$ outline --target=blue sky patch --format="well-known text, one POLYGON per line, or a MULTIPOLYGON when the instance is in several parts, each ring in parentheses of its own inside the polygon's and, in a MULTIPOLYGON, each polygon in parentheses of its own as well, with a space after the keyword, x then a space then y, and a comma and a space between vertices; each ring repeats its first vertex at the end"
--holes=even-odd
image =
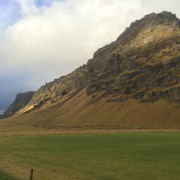
POLYGON ((53 0, 36 0, 35 3, 37 7, 46 6, 50 6, 52 4, 53 0))
POLYGON ((19 19, 20 19, 21 15, 20 10, 20 6, 15 1, 9 0, 0 0, 0 32, 2 32, 4 30, 10 25, 14 23, 19 19))

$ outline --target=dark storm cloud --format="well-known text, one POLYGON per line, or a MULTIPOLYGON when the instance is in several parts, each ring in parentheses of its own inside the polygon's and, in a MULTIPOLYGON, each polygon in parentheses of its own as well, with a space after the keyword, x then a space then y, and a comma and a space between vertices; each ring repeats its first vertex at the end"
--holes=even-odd
POLYGON ((17 93, 21 92, 22 91, 27 91, 27 87, 23 87, 23 83, 24 85, 27 78, 25 75, 19 74, 20 75, 9 76, 1 75, 0 78, 1 85, 0 88, 0 109, 5 109, 14 99, 17 93))

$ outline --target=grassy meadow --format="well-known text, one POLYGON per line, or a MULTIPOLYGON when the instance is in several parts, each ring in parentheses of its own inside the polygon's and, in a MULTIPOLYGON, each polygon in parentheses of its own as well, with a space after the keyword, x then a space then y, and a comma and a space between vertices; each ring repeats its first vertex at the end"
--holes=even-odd
POLYGON ((132 132, 130 133, 79 134, 53 135, 31 136, 22 136, 0 137, 0 179, 6 175, 8 180, 13 178, 11 176, 15 177, 14 179, 28 179, 30 168, 34 168, 34 179, 38 180, 67 179, 115 179, 173 179, 175 180, 180 179, 180 132, 132 132))
POLYGON ((17 179, 7 173, 6 173, 2 171, 0 171, 0 179, 3 180, 17 180, 17 179))

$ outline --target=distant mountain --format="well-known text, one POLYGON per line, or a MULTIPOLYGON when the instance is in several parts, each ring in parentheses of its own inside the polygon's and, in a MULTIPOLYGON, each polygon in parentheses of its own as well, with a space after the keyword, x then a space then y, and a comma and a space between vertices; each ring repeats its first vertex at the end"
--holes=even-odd
POLYGON ((0 109, 0 113, 1 115, 4 111, 4 109, 0 109))
POLYGON ((23 93, 17 94, 17 95, 14 101, 3 114, 2 117, 5 118, 12 115, 20 110, 26 106, 32 98, 35 92, 25 92, 27 93, 23 93))
POLYGON ((108 127, 127 128, 131 128, 140 126, 149 128, 160 127, 170 128, 171 127, 180 127, 180 115, 179 111, 180 99, 180 20, 173 14, 169 12, 164 12, 157 14, 153 13, 145 16, 140 20, 133 22, 114 42, 99 49, 94 54, 93 59, 88 60, 87 64, 80 67, 71 73, 44 85, 25 103, 17 108, 12 108, 16 103, 9 108, 15 110, 4 113, 8 115, 18 112, 18 119, 30 114, 38 119, 31 124, 57 127, 72 127, 77 126, 100 127, 104 126, 108 127), (27 114, 22 116, 25 112, 27 114))

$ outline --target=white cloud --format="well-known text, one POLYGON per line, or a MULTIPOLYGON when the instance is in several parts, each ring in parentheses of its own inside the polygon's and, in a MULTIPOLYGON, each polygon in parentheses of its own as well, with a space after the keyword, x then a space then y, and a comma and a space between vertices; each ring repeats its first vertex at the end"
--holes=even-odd
POLYGON ((179 9, 180 5, 180 1, 178 0, 165 0, 161 1, 155 0, 142 0, 142 7, 143 13, 150 13, 155 12, 168 11, 172 12, 172 13, 177 15, 180 19, 180 13, 179 9))
POLYGON ((31 0, 18 0, 18 1, 22 8, 23 18, 13 25, 9 27, 6 31, 3 43, 1 42, 0 54, 3 55, 5 61, 4 65, 9 66, 9 69, 13 69, 22 71, 27 69, 34 74, 39 74, 47 70, 43 67, 52 67, 51 71, 52 71, 51 75, 56 76, 61 74, 61 71, 66 72, 63 68, 67 65, 67 72, 75 66, 75 64, 79 65, 86 62, 88 58, 92 57, 94 51, 109 42, 116 39, 116 38, 124 28, 124 24, 126 24, 127 15, 129 11, 137 11, 140 6, 140 1, 135 1, 103 0, 77 0, 79 1, 71 0, 54 2, 51 7, 36 8, 31 0))

